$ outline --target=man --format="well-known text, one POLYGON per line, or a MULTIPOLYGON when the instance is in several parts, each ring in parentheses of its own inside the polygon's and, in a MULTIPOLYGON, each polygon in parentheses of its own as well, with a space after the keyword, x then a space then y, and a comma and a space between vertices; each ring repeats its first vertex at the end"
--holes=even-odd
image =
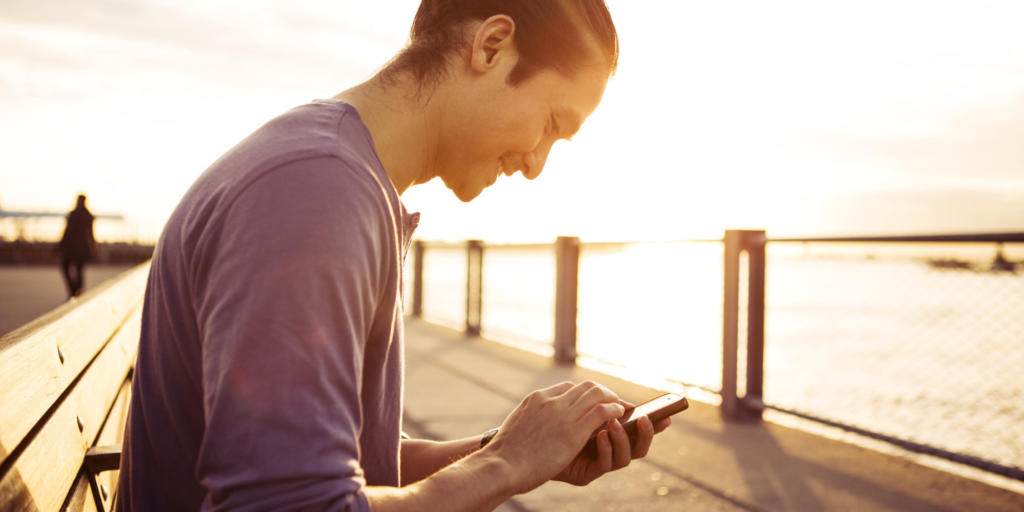
POLYGON ((69 294, 69 298, 79 296, 84 286, 84 264, 93 258, 95 250, 95 242, 93 230, 94 217, 86 206, 86 196, 80 194, 77 198, 76 207, 66 215, 66 226, 56 250, 61 254, 61 269, 69 294))
POLYGON ((502 174, 537 178, 555 141, 571 136, 597 106, 617 59, 617 38, 602 0, 424 0, 415 19, 409 46, 374 78, 331 99, 299 107, 265 125, 221 158, 197 180, 168 221, 156 250, 146 294, 141 339, 123 455, 117 507, 122 510, 488 510, 553 478, 581 486, 646 454, 655 431, 666 428, 642 417, 635 446, 615 420, 625 409, 614 393, 596 383, 563 383, 529 394, 494 434, 450 442, 401 439, 403 344, 400 291, 403 259, 419 215, 407 213, 398 196, 408 187, 438 177, 463 201, 470 201, 502 174), (579 454, 593 430, 608 423, 598 438, 596 458, 579 454))

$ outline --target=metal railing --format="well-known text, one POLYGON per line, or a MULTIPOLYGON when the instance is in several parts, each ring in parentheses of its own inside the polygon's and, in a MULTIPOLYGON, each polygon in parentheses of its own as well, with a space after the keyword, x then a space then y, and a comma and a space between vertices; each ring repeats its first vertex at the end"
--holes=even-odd
MULTIPOLYGON (((722 415, 731 420, 757 420, 765 409, 780 411, 1022 480, 1024 454, 994 455, 949 440, 963 414, 953 407, 952 417, 928 428, 943 435, 923 436, 915 432, 914 417, 932 418, 936 415, 927 403, 947 383, 951 389, 969 384, 964 378, 951 378, 959 369, 913 352, 928 344, 919 339, 901 340, 907 331, 934 332, 912 325, 900 331, 864 333, 862 328, 920 314, 911 303, 932 293, 914 290, 898 282, 901 273, 935 272, 945 282, 945 272, 963 272, 956 284, 992 271, 1015 277, 1024 265, 1003 256, 1003 244, 1024 244, 1024 233, 879 237, 767 238, 764 231, 730 230, 720 240, 687 240, 659 243, 581 243, 577 237, 561 237, 553 244, 415 243, 412 268, 412 314, 424 316, 426 253, 448 253, 448 276, 452 276, 454 251, 465 251, 465 332, 470 335, 486 334, 485 316, 494 319, 498 309, 522 309, 505 324, 549 326, 531 334, 534 343, 548 342, 552 357, 560 364, 573 364, 582 352, 627 367, 664 358, 685 369, 673 380, 720 394, 722 415), (995 259, 966 259, 879 254, 898 247, 953 244, 945 247, 983 247, 990 258, 993 245, 999 243, 995 259), (671 344, 638 350, 636 341, 657 337, 659 332, 677 332, 671 344), (884 389, 858 394, 842 387, 866 383, 884 389), (720 361, 706 348, 714 337, 721 337, 720 361), (689 295, 690 301, 674 314, 670 302, 689 295), (880 310, 880 318, 856 317, 864 308, 880 310), (720 367, 720 380, 710 375, 697 376, 701 369, 720 367), (912 419, 903 426, 878 417, 901 416, 912 419), (945 383, 927 382, 919 374, 937 373, 945 383), (819 255, 821 247, 839 248, 840 256, 819 255), (717 256, 696 248, 701 244, 719 247, 717 256), (906 288, 898 298, 885 287, 889 285, 906 288), (603 336, 613 341, 597 349, 595 340, 603 336), (872 291, 857 288, 868 281, 877 285, 872 291), (687 345, 664 355, 664 346, 687 345), (849 271, 884 274, 846 276, 849 271), (722 320, 715 328, 709 324, 718 314, 722 320), (859 257, 848 249, 853 245, 861 247, 859 257), (488 283, 484 288, 484 268, 489 266, 488 283), (722 305, 712 313, 709 302, 722 305), (814 308, 832 308, 825 315, 814 308), (717 290, 707 286, 717 280, 717 290), (629 252, 643 246, 639 254, 629 252)), ((1024 439, 1024 421, 1013 421, 1024 409, 1003 403, 996 406, 992 425, 1006 423, 1004 435, 1024 439)), ((1014 291, 1024 275, 1007 280, 989 280, 994 288, 975 295, 1004 295, 1007 302, 1024 299, 1014 291)), ((1024 373, 1024 342, 995 356, 1008 362, 999 371, 1024 373)), ((1001 340, 1024 332, 1022 321, 1009 314, 1000 319, 1001 340)), ((962 348, 953 338, 943 346, 930 347, 940 354, 977 355, 985 349, 962 348)), ((1024 378, 1010 383, 1009 401, 1024 396, 1024 378)), ((979 432, 987 436, 993 427, 981 424, 979 432)), ((457 287, 450 281, 441 287, 453 293, 457 287)), ((504 340, 509 330, 488 336, 504 340)), ((996 388, 998 383, 987 382, 978 389, 996 388)), ((952 392, 951 401, 969 394, 952 392)), ((981 402, 963 410, 989 407, 981 402)), ((929 308, 953 308, 939 303, 929 308)))

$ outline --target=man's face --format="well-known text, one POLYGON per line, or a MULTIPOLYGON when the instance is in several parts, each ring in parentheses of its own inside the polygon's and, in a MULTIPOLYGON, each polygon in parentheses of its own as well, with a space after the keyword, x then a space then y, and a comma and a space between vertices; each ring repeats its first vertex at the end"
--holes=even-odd
POLYGON ((600 103, 608 77, 607 67, 599 65, 584 67, 571 79, 553 70, 541 70, 515 86, 509 85, 506 79, 513 65, 506 65, 497 73, 481 78, 465 95, 444 123, 441 146, 438 157, 438 174, 461 201, 470 201, 495 182, 501 174, 510 176, 519 170, 527 179, 534 179, 540 174, 553 144, 558 140, 570 138, 600 103))

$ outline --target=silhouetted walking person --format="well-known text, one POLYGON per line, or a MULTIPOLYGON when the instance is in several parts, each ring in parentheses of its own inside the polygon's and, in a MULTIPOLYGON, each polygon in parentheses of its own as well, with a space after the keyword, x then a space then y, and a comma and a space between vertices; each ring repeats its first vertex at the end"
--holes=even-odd
POLYGON ((58 249, 61 254, 61 267, 70 297, 79 296, 84 286, 84 279, 83 266, 94 256, 95 241, 93 233, 93 225, 94 217, 85 206, 86 195, 79 195, 77 199, 77 205, 67 216, 67 223, 61 240, 58 245, 58 249))

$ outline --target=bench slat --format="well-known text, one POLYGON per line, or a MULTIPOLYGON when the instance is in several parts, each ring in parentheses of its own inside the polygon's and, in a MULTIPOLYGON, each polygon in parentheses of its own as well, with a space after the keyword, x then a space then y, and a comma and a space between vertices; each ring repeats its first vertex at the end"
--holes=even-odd
POLYGON ((15 449, 75 379, 128 316, 141 302, 150 264, 145 263, 127 272, 108 287, 103 287, 89 294, 78 304, 68 304, 57 309, 62 314, 55 318, 49 313, 44 321, 49 320, 45 325, 32 324, 0 338, 0 450, 0 464, 15 449))
POLYGON ((126 379, 137 349, 141 323, 141 306, 135 309, 128 321, 121 327, 88 369, 71 392, 39 431, 0 481, 0 504, 32 504, 39 510, 58 510, 72 486, 82 464, 87 448, 94 443, 107 413, 111 408, 123 383, 126 379))

